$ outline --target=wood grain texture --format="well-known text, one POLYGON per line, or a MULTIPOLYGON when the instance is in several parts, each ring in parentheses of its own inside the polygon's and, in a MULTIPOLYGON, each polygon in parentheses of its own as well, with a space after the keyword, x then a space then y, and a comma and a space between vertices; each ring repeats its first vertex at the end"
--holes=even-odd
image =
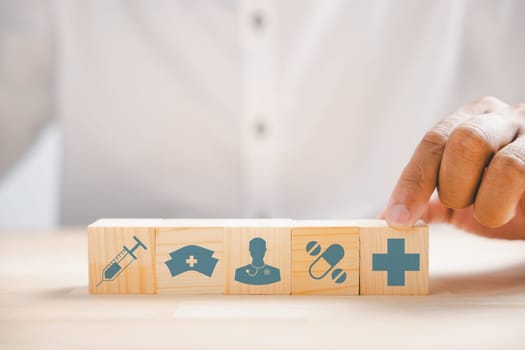
MULTIPOLYGON (((227 227, 225 229, 226 246, 228 252, 226 261, 227 261, 226 271, 225 294, 290 294, 291 288, 291 241, 290 226, 267 226, 227 227), (264 257, 264 261, 266 265, 279 269, 280 273, 280 281, 274 283, 263 285, 252 285, 238 282, 235 279, 236 270, 251 263, 252 261, 249 248, 251 240, 256 237, 263 238, 266 242, 266 253, 264 257)), ((261 273, 265 273, 261 269, 261 273)))
POLYGON ((98 225, 88 226, 88 249, 89 271, 89 294, 154 294, 156 290, 155 281, 155 231, 154 227, 106 227, 98 225), (104 282, 97 286, 102 279, 104 269, 113 258, 122 251, 124 246, 131 249, 136 243, 134 236, 144 243, 147 248, 146 250, 140 246, 134 253, 138 259, 135 260, 128 256, 128 258, 133 260, 114 280, 104 282))
POLYGON ((291 293, 295 295, 355 295, 359 294, 359 227, 293 227, 291 232, 292 240, 292 286, 291 293), (322 255, 331 244, 338 244, 344 247, 344 255, 341 260, 332 268, 327 264, 322 255), (346 274, 346 280, 340 284, 335 282, 332 278, 332 272, 336 269, 342 269, 346 274), (318 254, 313 256, 306 251, 306 245, 312 241, 316 241, 320 246, 320 250, 318 254), (329 271, 322 279, 315 279, 310 276, 309 267, 316 261, 312 268, 312 272, 317 276, 320 276, 327 271, 329 271))
POLYGON ((389 228, 385 223, 381 225, 360 227, 360 295, 428 295, 428 226, 419 224, 409 229, 401 231, 389 228), (420 254, 419 267, 419 271, 405 271, 405 286, 387 286, 387 271, 373 271, 372 266, 372 255, 376 253, 387 254, 387 244, 389 238, 400 238, 405 240, 405 253, 409 254, 413 253, 420 254))
POLYGON ((223 294, 224 290, 225 268, 225 263, 224 258, 225 254, 224 231, 223 227, 161 227, 156 229, 156 238, 157 256, 156 260, 157 278, 157 294, 223 294), (166 263, 170 258, 170 253, 187 245, 196 245, 213 251, 213 257, 218 259, 213 274, 209 277, 196 271, 188 271, 174 277, 172 277, 166 263))

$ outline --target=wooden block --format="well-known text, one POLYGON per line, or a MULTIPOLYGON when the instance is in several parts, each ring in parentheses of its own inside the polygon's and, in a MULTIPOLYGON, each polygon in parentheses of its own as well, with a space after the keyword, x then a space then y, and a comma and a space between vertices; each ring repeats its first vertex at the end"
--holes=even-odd
POLYGON ((155 284, 155 227, 159 221, 151 220, 101 219, 88 227, 89 286, 89 294, 154 294, 156 289, 155 284))
POLYGON ((360 232, 360 249, 361 253, 360 266, 360 294, 365 295, 428 295, 428 226, 419 223, 415 227, 401 231, 390 229, 384 221, 372 220, 361 225, 360 232))
POLYGON ((156 231, 156 242, 157 250, 156 257, 157 279, 157 294, 223 294, 224 290, 225 268, 225 254, 224 229, 221 223, 217 221, 203 220, 166 220, 156 231))
POLYGON ((292 237, 292 286, 291 293, 295 295, 359 295, 359 227, 353 226, 345 226, 345 222, 315 221, 294 221, 291 233, 292 237))
POLYGON ((290 230, 291 220, 236 220, 225 226, 225 233, 227 252, 227 257, 225 294, 290 294, 291 276, 291 237, 290 230))

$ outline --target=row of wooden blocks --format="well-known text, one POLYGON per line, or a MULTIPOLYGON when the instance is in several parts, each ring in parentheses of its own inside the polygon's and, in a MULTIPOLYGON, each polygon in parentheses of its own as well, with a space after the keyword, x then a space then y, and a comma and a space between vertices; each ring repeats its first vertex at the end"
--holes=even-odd
POLYGON ((420 224, 403 231, 393 230, 382 220, 325 221, 307 221, 264 219, 251 220, 175 219, 100 219, 88 227, 89 278, 89 293, 94 294, 281 294, 304 295, 428 295, 428 226, 420 224))

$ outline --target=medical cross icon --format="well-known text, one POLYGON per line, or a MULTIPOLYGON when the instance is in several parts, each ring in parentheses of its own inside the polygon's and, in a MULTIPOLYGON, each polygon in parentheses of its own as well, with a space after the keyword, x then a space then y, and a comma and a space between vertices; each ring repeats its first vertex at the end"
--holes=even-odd
POLYGON ((187 264, 192 268, 198 263, 198 259, 195 259, 194 256, 189 256, 188 260, 187 258, 186 260, 186 264, 187 264))
POLYGON ((387 282, 388 286, 405 286, 405 271, 420 271, 420 254, 405 254, 405 239, 388 239, 387 243, 388 247, 388 252, 385 254, 372 254, 372 271, 387 271, 388 275, 387 282))

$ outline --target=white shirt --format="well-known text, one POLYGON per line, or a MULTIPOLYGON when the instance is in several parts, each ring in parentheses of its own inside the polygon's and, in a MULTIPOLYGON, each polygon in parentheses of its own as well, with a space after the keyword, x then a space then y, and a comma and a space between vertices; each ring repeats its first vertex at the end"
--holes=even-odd
POLYGON ((47 7, 40 0, 32 4, 16 1, 3 3, 0 48, 0 163, 4 168, 17 157, 39 127, 51 117, 61 122, 64 148, 62 175, 62 223, 83 224, 100 217, 252 217, 339 218, 375 216, 383 207, 401 170, 424 132, 448 113, 478 97, 491 94, 510 102, 524 101, 525 65, 525 2, 515 1, 370 1, 102 1, 57 1, 47 7))

